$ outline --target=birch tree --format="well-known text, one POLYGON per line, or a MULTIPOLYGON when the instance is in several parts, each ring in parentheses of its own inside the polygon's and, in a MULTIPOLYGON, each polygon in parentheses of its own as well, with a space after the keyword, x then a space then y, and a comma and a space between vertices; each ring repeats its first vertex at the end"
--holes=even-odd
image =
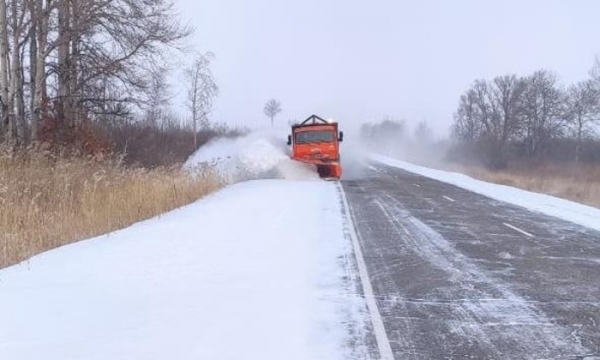
POLYGON ((156 83, 155 79, 158 74, 164 75, 168 69, 171 55, 180 48, 182 42, 191 32, 191 28, 181 25, 176 16, 173 0, 0 0, 0 134, 2 139, 24 143, 28 138, 35 142, 40 139, 40 125, 44 125, 44 140, 67 140, 63 135, 90 119, 98 120, 143 110, 156 83))
POLYGON ((191 28, 179 24, 172 0, 0 0, 0 87, 1 113, 0 130, 6 139, 16 137, 21 141, 29 134, 33 142, 39 139, 39 125, 49 119, 56 122, 58 131, 62 133, 88 119, 115 113, 124 113, 126 109, 142 109, 153 87, 153 76, 168 69, 170 49, 178 49, 182 42, 191 32, 191 28))
POLYGON ((47 58, 54 49, 54 44, 48 44, 50 14, 52 10, 56 5, 55 0, 28 0, 31 2, 29 7, 32 15, 32 23, 34 27, 31 41, 33 49, 30 58, 36 58, 31 64, 32 69, 30 78, 32 79, 30 92, 33 98, 31 101, 31 114, 32 118, 31 125, 31 136, 33 141, 38 141, 38 130, 41 120, 46 117, 47 106, 45 105, 47 97, 47 79, 46 62, 47 58))
POLYGON ((12 126, 10 116, 11 103, 9 97, 8 57, 9 56, 8 39, 7 7, 6 0, 0 0, 0 98, 2 114, 2 129, 6 140, 12 139, 12 126))
POLYGON ((208 116, 212 110, 213 102, 218 94, 219 90, 210 68, 210 63, 215 56, 211 53, 206 53, 198 55, 191 66, 183 72, 188 80, 187 104, 192 116, 193 129, 194 135, 194 148, 197 148, 197 134, 198 124, 204 128, 208 127, 208 116))
POLYGON ((11 50, 10 73, 10 101, 14 108, 11 109, 13 122, 15 130, 16 139, 19 143, 25 141, 25 115, 24 92, 23 65, 23 47, 27 38, 22 36, 25 29, 25 22, 26 9, 23 1, 12 0, 10 3, 11 22, 10 20, 11 36, 11 50))

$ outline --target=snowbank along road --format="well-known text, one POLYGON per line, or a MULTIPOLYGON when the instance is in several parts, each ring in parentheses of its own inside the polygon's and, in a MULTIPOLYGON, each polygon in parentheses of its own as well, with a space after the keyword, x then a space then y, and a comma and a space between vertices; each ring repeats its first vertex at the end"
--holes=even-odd
POLYGON ((495 358, 500 359, 600 359, 600 232, 572 223, 492 199, 443 182, 375 162, 370 165, 370 175, 364 178, 342 182, 378 308, 395 359, 495 358))

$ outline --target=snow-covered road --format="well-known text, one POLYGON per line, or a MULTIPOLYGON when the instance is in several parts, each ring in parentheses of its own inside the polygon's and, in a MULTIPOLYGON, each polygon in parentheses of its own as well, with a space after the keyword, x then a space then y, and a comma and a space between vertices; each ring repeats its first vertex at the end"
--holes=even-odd
POLYGON ((369 358, 366 342, 369 319, 354 275, 351 243, 345 234, 338 188, 332 183, 313 181, 259 180, 235 185, 194 204, 112 234, 71 245, 38 256, 25 263, 0 271, 0 360, 74 359, 328 359, 369 358))

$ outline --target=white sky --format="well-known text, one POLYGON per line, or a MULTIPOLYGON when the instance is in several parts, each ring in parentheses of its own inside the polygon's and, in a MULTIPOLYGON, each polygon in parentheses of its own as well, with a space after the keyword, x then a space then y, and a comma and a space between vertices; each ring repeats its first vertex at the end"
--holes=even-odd
POLYGON ((440 133, 445 133, 450 125, 460 96, 475 79, 507 74, 525 75, 542 68, 553 70, 567 83, 584 79, 600 49, 600 0, 496 0, 442 0, 436 1, 366 0, 175 0, 183 19, 197 29, 191 44, 200 51, 213 51, 216 55, 213 70, 221 90, 212 120, 237 125, 256 126, 267 125, 269 120, 261 111, 269 98, 281 100, 283 111, 275 120, 283 124, 292 119, 302 119, 313 113, 349 124, 378 120, 386 116, 405 118, 412 124, 425 119, 440 133))

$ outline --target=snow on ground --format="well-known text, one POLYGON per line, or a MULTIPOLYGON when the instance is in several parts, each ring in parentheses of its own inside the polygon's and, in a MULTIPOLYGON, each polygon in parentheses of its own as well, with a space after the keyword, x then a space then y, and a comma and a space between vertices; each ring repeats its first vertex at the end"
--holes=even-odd
POLYGON ((353 262, 352 245, 346 234, 348 225, 343 216, 339 189, 332 183, 319 181, 314 168, 291 161, 287 153, 285 131, 262 130, 234 139, 217 139, 197 151, 184 166, 189 169, 206 165, 214 167, 228 183, 238 183, 191 205, 113 233, 53 250, 18 265, 0 271, 0 360, 87 359, 324 359, 369 358, 365 337, 369 326, 368 313, 354 273, 349 267, 353 262))
POLYGON ((394 159, 380 155, 372 155, 372 159, 389 166, 400 168, 414 173, 451 184, 489 197, 498 200, 509 203, 585 226, 593 229, 600 230, 600 209, 563 199, 543 194, 528 191, 508 186, 490 183, 474 179, 463 174, 456 173, 433 169, 415 165, 404 161, 394 159))
POLYGON ((198 166, 206 165, 216 170, 223 179, 229 183, 233 183, 253 179, 270 178, 301 179, 318 179, 318 175, 312 166, 295 162, 290 159, 289 148, 286 143, 289 128, 273 128, 256 130, 244 136, 233 138, 217 138, 202 147, 190 157, 184 166, 189 169, 193 169, 198 166))
POLYGON ((339 359, 364 357, 350 350, 350 332, 358 333, 365 323, 365 306, 348 280, 344 262, 352 255, 350 242, 345 239, 339 194, 334 184, 320 181, 256 180, 231 186, 196 203, 114 233, 67 246, 39 255, 24 263, 0 271, 0 360, 61 359, 261 359, 339 359))

